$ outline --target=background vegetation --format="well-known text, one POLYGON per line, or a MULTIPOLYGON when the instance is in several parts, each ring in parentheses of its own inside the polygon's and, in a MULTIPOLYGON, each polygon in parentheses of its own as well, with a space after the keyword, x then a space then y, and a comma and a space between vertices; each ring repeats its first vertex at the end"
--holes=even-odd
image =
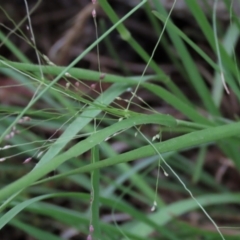
POLYGON ((199 1, 195 0, 175 1, 144 0, 140 1, 63 1, 22 1, 1 1, 0 57, 0 158, 1 164, 0 217, 1 239, 38 239, 42 240, 79 239, 102 239, 106 240, 133 239, 185 239, 236 239, 240 237, 239 199, 240 164, 239 151, 240 136, 239 109, 240 94, 238 62, 239 17, 239 3, 235 1, 199 1))

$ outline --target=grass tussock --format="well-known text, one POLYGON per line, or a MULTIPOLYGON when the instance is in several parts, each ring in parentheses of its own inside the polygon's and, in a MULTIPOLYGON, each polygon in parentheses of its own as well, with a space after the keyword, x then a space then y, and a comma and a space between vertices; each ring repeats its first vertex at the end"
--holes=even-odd
POLYGON ((0 30, 0 160, 1 167, 0 214, 1 239, 25 239, 29 236, 34 239, 44 240, 77 239, 97 240, 142 239, 210 239, 239 239, 240 231, 239 207, 240 191, 238 183, 240 179, 239 136, 240 92, 238 62, 239 15, 238 4, 233 1, 204 1, 204 4, 194 0, 176 1, 170 6, 159 0, 131 3, 127 1, 89 1, 89 5, 59 1, 59 9, 52 7, 50 3, 39 1, 33 6, 31 1, 23 0, 19 6, 19 11, 15 13, 14 3, 9 4, 5 0, 0 5, 3 18, 0 30))

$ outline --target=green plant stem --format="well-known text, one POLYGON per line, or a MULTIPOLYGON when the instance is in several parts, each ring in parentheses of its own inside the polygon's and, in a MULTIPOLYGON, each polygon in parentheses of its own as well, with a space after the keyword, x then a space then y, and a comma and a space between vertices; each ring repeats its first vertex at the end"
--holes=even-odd
MULTIPOLYGON (((12 62, 10 61, 0 60, 0 68, 9 68, 14 70, 15 69, 19 71, 25 72, 26 71, 35 73, 39 71, 39 66, 34 64, 26 63, 12 62)), ((86 70, 87 69, 75 68, 73 67, 67 71, 73 78, 86 80, 95 81, 99 81, 100 77, 100 73, 96 71, 86 70)), ((136 83, 136 81, 131 78, 123 77, 111 74, 106 74, 104 78, 100 81, 107 82, 113 82, 111 83, 117 82, 132 83, 136 83)), ((48 74, 52 75, 57 76, 63 72, 64 70, 65 72, 66 67, 54 66, 46 65, 42 65, 42 70, 44 74, 48 74)))
MULTIPOLYGON (((95 239, 101 239, 100 236, 100 227, 99 208, 99 200, 100 202, 99 195, 99 189, 100 175, 100 171, 99 169, 95 169, 91 174, 91 182, 92 186, 91 199, 91 223, 90 223, 93 227, 94 230, 92 234, 94 240, 95 239)), ((91 149, 92 157, 92 163, 96 163, 99 162, 99 146, 97 145, 91 149)))

